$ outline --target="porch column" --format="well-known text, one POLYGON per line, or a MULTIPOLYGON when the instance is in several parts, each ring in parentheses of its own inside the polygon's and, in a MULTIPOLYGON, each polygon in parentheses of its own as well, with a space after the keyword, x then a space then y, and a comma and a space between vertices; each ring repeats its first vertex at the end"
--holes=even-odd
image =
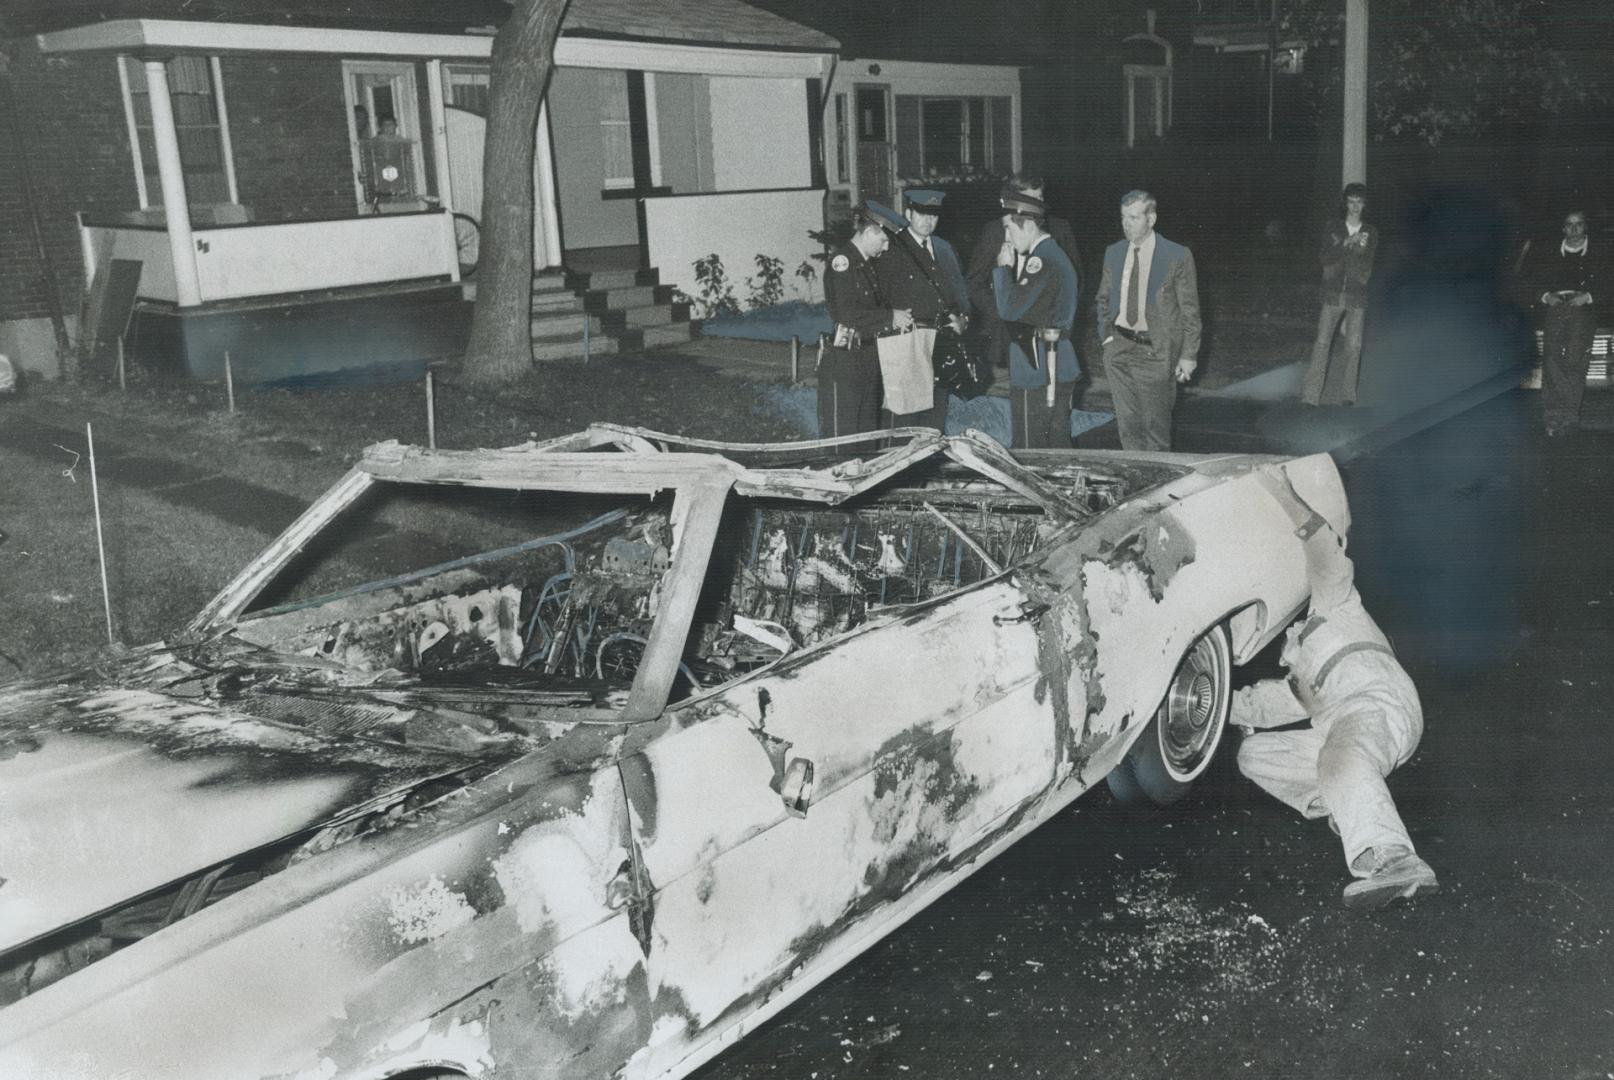
POLYGON ((171 101, 165 60, 144 59, 144 63, 153 127, 153 132, 178 304, 182 307, 199 305, 201 300, 194 242, 189 218, 182 164, 171 101))
POLYGON ((443 76, 443 64, 441 60, 434 59, 427 62, 428 99, 430 115, 429 119, 432 136, 434 170, 440 207, 452 213, 456 208, 450 169, 450 159, 447 138, 443 76))
POLYGON ((535 177, 534 190, 535 203, 534 222, 534 270, 561 266, 562 250, 557 193, 548 107, 546 102, 541 106, 537 129, 536 152, 534 158, 535 177))

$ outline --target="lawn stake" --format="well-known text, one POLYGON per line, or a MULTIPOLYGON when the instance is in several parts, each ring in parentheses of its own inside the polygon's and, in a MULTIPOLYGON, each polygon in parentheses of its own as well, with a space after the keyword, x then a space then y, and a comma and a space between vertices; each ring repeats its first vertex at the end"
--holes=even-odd
POLYGON ((435 450, 434 380, 432 369, 428 366, 425 375, 426 413, 428 440, 429 449, 435 450))
POLYGON ((233 375, 230 354, 227 350, 224 354, 224 365, 228 410, 232 415, 235 411, 235 403, 233 389, 233 375))
POLYGON ((102 589, 108 639, 109 645, 115 642, 113 627, 101 515, 99 505, 97 475, 93 442, 93 433, 91 423, 86 423, 86 429, 92 486, 92 500, 94 508, 102 589))
POLYGON ((590 348, 590 315, 585 309, 583 326, 582 349, 582 356, 584 364, 588 363, 590 348))
POLYGON ((791 385, 800 381, 800 340, 798 335, 793 335, 791 339, 790 378, 791 385))
POLYGON ((117 366, 120 391, 126 391, 125 356, 124 338, 121 334, 117 339, 117 366))

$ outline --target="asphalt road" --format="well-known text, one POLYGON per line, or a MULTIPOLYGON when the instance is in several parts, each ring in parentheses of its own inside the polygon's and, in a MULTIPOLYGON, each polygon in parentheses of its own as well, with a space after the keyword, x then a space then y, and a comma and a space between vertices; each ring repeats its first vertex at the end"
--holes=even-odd
POLYGON ((1614 1076, 1614 818, 1611 617, 1614 613, 1612 434, 1591 431, 1548 443, 1532 395, 1512 392, 1355 465, 1346 476, 1356 520, 1351 543, 1365 600, 1391 634, 1422 692, 1428 725, 1419 753, 1390 783, 1417 844, 1441 876, 1441 893, 1371 915, 1345 911, 1338 894, 1348 879, 1337 841, 1322 823, 1304 823, 1236 775, 1228 746, 1188 799, 1167 812, 1124 812, 1098 789, 989 865, 863 957, 698 1073, 702 1079, 1022 1076, 1118 1078, 1586 1078, 1614 1076))

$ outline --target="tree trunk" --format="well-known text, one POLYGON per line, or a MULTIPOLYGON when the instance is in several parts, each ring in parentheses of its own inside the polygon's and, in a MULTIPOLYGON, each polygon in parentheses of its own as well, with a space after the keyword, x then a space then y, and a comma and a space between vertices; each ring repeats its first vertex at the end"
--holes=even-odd
POLYGON ((467 381, 483 384, 505 383, 531 368, 532 362, 530 324, 533 260, 534 158, 538 117, 553 65, 553 49, 569 0, 516 0, 511 15, 493 41, 489 112, 483 162, 484 188, 477 295, 463 371, 467 381))

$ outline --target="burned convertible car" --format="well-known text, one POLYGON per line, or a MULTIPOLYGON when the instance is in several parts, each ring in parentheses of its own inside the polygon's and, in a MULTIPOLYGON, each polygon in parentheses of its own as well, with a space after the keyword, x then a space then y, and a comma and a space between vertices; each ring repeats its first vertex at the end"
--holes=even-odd
POLYGON ((1230 671, 1281 631, 1308 599, 1298 521, 1315 514, 1343 529, 1348 510, 1331 460, 1007 451, 983 436, 901 432, 885 450, 866 437, 772 446, 704 443, 599 425, 573 437, 491 451, 434 451, 381 443, 169 641, 111 657, 94 670, 0 687, 0 1075, 10 1078, 305 1078, 682 1076, 751 1030, 1107 776, 1119 793, 1169 801, 1211 760, 1227 716, 1230 671), (308 599, 278 600, 272 583, 294 571, 368 491, 397 485, 502 488, 533 507, 528 541, 308 599))

